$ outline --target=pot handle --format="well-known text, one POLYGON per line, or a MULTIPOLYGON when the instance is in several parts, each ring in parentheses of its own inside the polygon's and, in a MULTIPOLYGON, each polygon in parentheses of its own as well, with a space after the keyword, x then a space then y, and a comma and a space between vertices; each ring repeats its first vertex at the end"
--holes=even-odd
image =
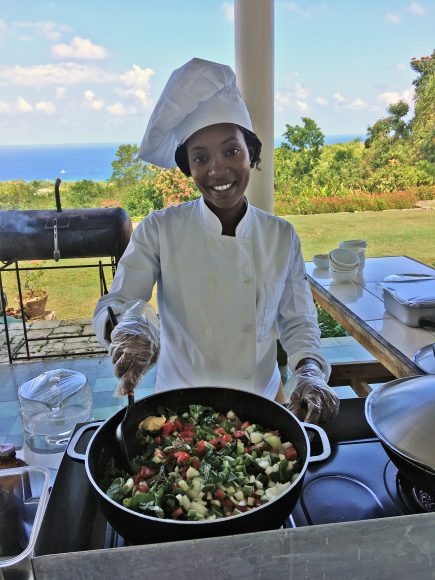
MULTIPOLYGON (((307 430, 311 429, 316 432, 319 436, 322 443, 323 449, 321 455, 311 455, 308 461, 309 463, 322 461, 328 458, 331 453, 331 449, 330 445, 329 440, 326 433, 322 428, 317 425, 309 423, 302 422, 303 427, 307 430)), ((308 437, 311 441, 314 436, 314 434, 307 433, 308 437)))
POLYGON ((66 451, 69 457, 74 460, 84 462, 86 458, 86 453, 78 453, 75 449, 80 439, 85 432, 100 426, 102 421, 96 421, 94 422, 88 423, 80 427, 74 434, 71 438, 66 451))

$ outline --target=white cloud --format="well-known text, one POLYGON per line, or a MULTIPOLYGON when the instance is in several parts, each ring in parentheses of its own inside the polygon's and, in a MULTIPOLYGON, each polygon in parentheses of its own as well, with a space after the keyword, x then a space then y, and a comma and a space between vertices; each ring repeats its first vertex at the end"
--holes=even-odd
POLYGON ((279 112, 283 111, 291 107, 293 103, 292 100, 289 95, 279 90, 275 92, 275 110, 279 112))
POLYGON ((39 111, 43 112, 50 115, 55 113, 56 112, 56 108, 54 104, 50 101, 41 101, 37 103, 36 102, 35 108, 39 111))
POLYGON ((3 101, 0 101, 0 113, 6 113, 10 112, 11 108, 9 104, 3 101))
POLYGON ((56 98, 59 99, 65 98, 64 97, 66 93, 66 88, 64 87, 56 87, 55 92, 56 98))
POLYGON ((71 85, 86 82, 101 83, 113 81, 116 77, 112 74, 104 71, 100 68, 93 65, 82 64, 70 62, 64 63, 29 66, 14 65, 10 66, 0 66, 0 85, 5 84, 12 84, 24 86, 67 85, 71 85))
POLYGON ((407 10, 416 15, 420 16, 425 14, 426 10, 424 6, 418 2, 413 1, 415 2, 412 2, 408 5, 407 10))
POLYGON ((33 110, 33 106, 26 100, 22 97, 17 97, 15 105, 15 107, 19 112, 28 113, 26 112, 31 112, 33 110))
POLYGON ((294 91, 297 97, 304 99, 308 97, 310 93, 310 91, 299 82, 296 82, 294 87, 294 91))
POLYGON ((284 4, 284 8, 288 11, 293 13, 299 16, 308 17, 312 16, 311 15, 311 10, 309 9, 302 8, 300 5, 295 2, 287 2, 285 3, 284 4))
POLYGON ((406 89, 402 92, 394 91, 387 91, 383 93, 378 95, 377 98, 379 101, 384 102, 386 106, 396 103, 401 100, 405 101, 410 105, 412 105, 414 92, 412 88, 410 89, 406 89))
POLYGON ((336 92, 333 96, 333 97, 337 104, 338 103, 342 103, 346 101, 346 100, 340 92, 336 92))
POLYGON ((102 46, 93 44, 90 39, 85 39, 78 36, 74 36, 69 45, 63 43, 52 45, 52 54, 58 58, 68 58, 88 60, 96 59, 97 60, 105 59, 107 56, 107 50, 102 46))
POLYGON ((324 2, 314 5, 306 6, 304 2, 302 7, 298 2, 285 2, 283 5, 284 9, 292 13, 302 17, 309 18, 316 12, 323 11, 327 8, 327 4, 324 2))
POLYGON ((95 98, 95 93, 91 90, 86 90, 84 93, 84 100, 83 104, 84 108, 86 108, 92 110, 97 111, 101 110, 104 106, 105 105, 104 101, 95 98))
POLYGON ((302 101, 298 100, 296 103, 297 108, 300 112, 304 112, 308 110, 309 109, 309 105, 304 101, 302 101))
POLYGON ((385 17, 386 21, 392 24, 398 24, 402 19, 402 17, 398 14, 389 12, 385 14, 385 17))
POLYGON ((107 110, 111 115, 118 116, 134 115, 138 112, 136 108, 134 107, 128 107, 126 108, 122 103, 118 102, 115 103, 107 107, 107 110))
POLYGON ((368 104, 367 102, 359 98, 355 98, 355 99, 346 105, 346 108, 353 110, 360 110, 367 109, 369 105, 368 104))
POLYGON ((234 22, 234 5, 228 2, 224 2, 221 7, 222 10, 224 14, 226 20, 230 22, 234 22))
POLYGON ((408 68, 407 67, 406 65, 402 63, 398 63, 396 66, 396 68, 400 70, 404 70, 408 68))
POLYGON ((62 36, 62 34, 71 31, 69 26, 51 21, 14 21, 8 25, 8 31, 11 36, 20 40, 27 41, 32 41, 35 37, 40 36, 50 41, 58 41, 62 36))
POLYGON ((316 103, 323 107, 324 106, 325 106, 329 103, 326 100, 321 97, 317 97, 315 100, 316 103))
POLYGON ((151 77, 155 74, 154 70, 150 68, 146 68, 142 69, 139 65, 133 64, 132 68, 124 73, 120 77, 121 81, 126 85, 130 87, 142 87, 148 89, 150 84, 151 77))

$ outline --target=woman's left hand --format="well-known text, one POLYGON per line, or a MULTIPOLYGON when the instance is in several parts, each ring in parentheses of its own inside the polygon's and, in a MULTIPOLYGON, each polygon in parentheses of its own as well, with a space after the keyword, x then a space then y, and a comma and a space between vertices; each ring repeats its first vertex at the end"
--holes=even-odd
POLYGON ((329 421, 338 413, 339 407, 339 400, 335 393, 330 389, 325 380, 323 372, 314 361, 309 361, 297 368, 292 375, 289 383, 290 391, 292 392, 289 403, 285 405, 290 411, 296 415, 299 420, 312 423, 324 423, 329 421))

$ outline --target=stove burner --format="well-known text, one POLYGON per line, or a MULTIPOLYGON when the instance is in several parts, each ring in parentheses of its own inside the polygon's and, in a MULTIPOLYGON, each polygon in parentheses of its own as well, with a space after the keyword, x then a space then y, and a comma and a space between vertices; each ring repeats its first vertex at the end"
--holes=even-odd
POLYGON ((422 490, 417 489, 413 486, 412 493, 414 498, 418 505, 422 507, 423 511, 428 512, 435 512, 435 497, 432 495, 422 490))
POLYGON ((420 512, 420 513, 427 512, 435 512, 435 497, 427 492, 416 488, 404 475, 398 472, 396 480, 397 488, 400 497, 403 502, 411 513, 420 512))

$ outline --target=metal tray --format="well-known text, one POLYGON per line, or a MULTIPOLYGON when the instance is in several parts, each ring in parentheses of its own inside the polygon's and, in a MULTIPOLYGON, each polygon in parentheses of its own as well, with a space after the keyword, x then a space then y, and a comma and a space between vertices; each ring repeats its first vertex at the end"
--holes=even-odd
POLYGON ((429 307, 417 304, 413 305, 404 304, 396 300, 393 294, 384 289, 383 296, 385 309, 407 326, 414 327, 431 327, 435 328, 435 307, 431 306, 429 307))
POLYGON ((20 467, 22 468, 5 469, 0 471, 0 577, 7 579, 21 580, 33 577, 31 562, 35 544, 43 517, 48 498, 50 475, 47 469, 40 467, 20 467))
POLYGON ((435 374, 435 343, 426 346, 420 349, 415 353, 414 358, 415 361, 421 369, 422 368, 427 374, 435 374))

